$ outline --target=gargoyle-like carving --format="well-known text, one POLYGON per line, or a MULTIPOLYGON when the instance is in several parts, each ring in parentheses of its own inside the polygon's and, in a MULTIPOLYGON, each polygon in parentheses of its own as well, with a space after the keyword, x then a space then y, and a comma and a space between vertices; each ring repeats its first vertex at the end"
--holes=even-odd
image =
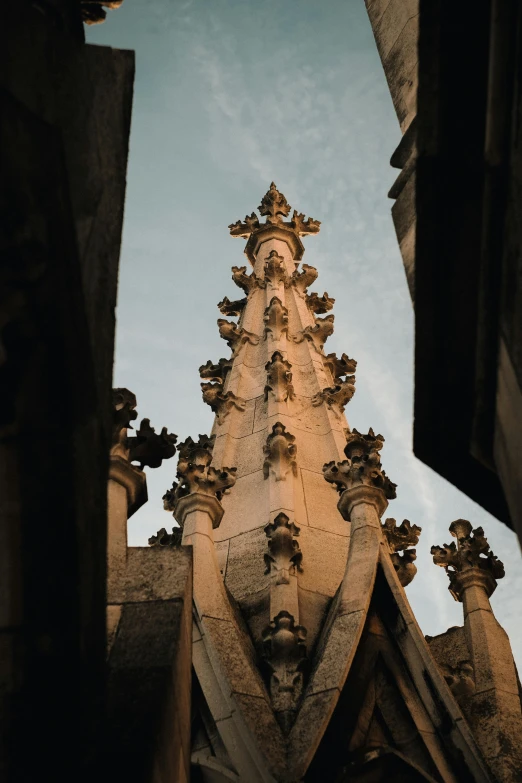
POLYGON ((278 351, 276 351, 269 362, 265 366, 267 373, 267 384, 264 389, 266 401, 270 392, 274 394, 275 402, 283 402, 294 397, 294 391, 292 382, 291 364, 285 360, 282 354, 278 351))
POLYGON ((475 693, 476 686, 474 676, 474 670, 471 661, 467 660, 459 661, 456 666, 446 664, 442 667, 444 677, 457 701, 459 703, 475 693))
POLYGON ((288 216, 291 208, 284 195, 278 191, 276 185, 272 182, 269 190, 264 196, 258 209, 261 215, 266 216, 266 223, 260 224, 255 212, 245 218, 244 222, 238 221, 228 227, 232 236, 247 238, 267 225, 273 225, 280 226, 293 231, 298 235, 317 234, 320 228, 320 222, 311 218, 305 220, 304 215, 294 210, 291 221, 284 221, 283 218, 288 216))
POLYGON ((149 546, 160 546, 164 547, 168 546, 173 547, 181 546, 183 532, 180 527, 172 527, 172 533, 168 533, 165 527, 159 530, 156 535, 151 536, 148 540, 149 546))
POLYGON ((223 395, 223 387, 222 383, 201 383, 203 401, 208 404, 216 415, 218 424, 221 425, 233 407, 235 407, 240 411, 244 411, 246 404, 245 400, 236 396, 231 390, 223 395))
POLYGON ((244 291, 247 296, 257 287, 264 288, 265 284, 263 280, 259 279, 253 272, 249 275, 246 274, 246 266, 241 267, 233 266, 232 269, 232 279, 236 284, 240 288, 244 291))
POLYGON ((414 524, 412 525, 410 521, 406 519, 398 527, 394 518, 387 518, 382 525, 383 534, 387 541, 391 552, 397 552, 402 551, 413 545, 414 546, 418 544, 419 539, 422 528, 414 524))
POLYGON ((355 428, 348 434, 345 452, 347 459, 339 463, 331 462, 324 465, 323 474, 325 479, 336 486, 337 490, 341 493, 345 490, 362 484, 382 489, 387 499, 392 499, 396 497, 396 484, 390 481, 382 467, 379 453, 384 443, 383 435, 375 435, 371 427, 367 435, 360 434, 355 428))
POLYGON ((330 371, 334 380, 336 380, 345 376, 355 373, 357 364, 355 360, 349 358, 346 353, 343 353, 340 359, 337 357, 336 353, 330 353, 325 357, 324 364, 330 371))
POLYGON ((132 428, 131 422, 137 418, 138 414, 135 409, 137 404, 135 395, 126 388, 116 388, 112 390, 112 400, 113 420, 112 435, 111 454, 118 454, 126 459, 128 454, 127 435, 127 429, 132 428))
POLYGON ((179 481, 174 481, 171 489, 167 491, 163 497, 164 509, 175 513, 177 503, 179 499, 195 492, 216 497, 220 501, 223 494, 235 484, 237 468, 230 468, 224 467, 220 470, 210 466, 215 438, 200 434, 198 442, 194 442, 189 436, 179 447, 179 457, 176 475, 179 481))
POLYGON ((262 637, 265 657, 270 673, 270 692, 273 709, 284 733, 288 733, 294 720, 296 710, 303 688, 303 675, 306 665, 306 631, 304 627, 295 624, 294 618, 288 611, 281 611, 264 631, 262 637))
POLYGON ((408 549, 403 554, 395 553, 390 554, 391 560, 398 577, 401 585, 404 587, 411 583, 417 572, 417 568, 414 562, 417 558, 416 549, 408 549))
POLYGON ((264 453, 266 458, 263 466, 264 478, 268 479, 271 470, 277 481, 286 480, 287 473, 291 470, 296 477, 297 473, 297 463, 296 458, 297 448, 295 444, 295 437, 286 431, 285 426, 280 422, 276 422, 272 428, 272 432, 268 435, 266 443, 264 447, 264 453))
POLYGON ((444 568, 449 578, 449 590, 456 600, 462 600, 463 586, 461 576, 472 569, 477 569, 488 577, 487 588, 490 595, 496 587, 496 580, 505 577, 504 565, 491 551, 482 527, 474 529, 469 521, 460 519, 451 523, 449 529, 451 533, 457 540, 457 544, 454 542, 441 546, 431 546, 431 552, 434 563, 444 568))
POLYGON ((228 374, 231 370, 234 362, 230 359, 220 358, 217 364, 213 364, 210 360, 199 368, 200 377, 205 380, 216 380, 221 381, 222 385, 224 383, 228 374))
POLYGON ((231 301, 225 296, 217 305, 220 311, 224 315, 229 316, 240 316, 247 302, 247 297, 239 300, 231 301))
POLYGON ((324 292, 321 298, 315 291, 310 294, 306 294, 306 301, 311 311, 318 315, 327 313, 332 309, 336 299, 329 297, 327 292, 324 292))
POLYGON ((329 315, 324 318, 315 318, 315 327, 308 326, 293 337, 294 342, 299 343, 306 339, 311 342, 317 352, 323 354, 324 344, 329 336, 333 334, 334 328, 334 315, 329 315))
POLYGON ((83 22, 88 25, 96 25, 104 22, 106 18, 106 13, 105 8, 112 9, 118 9, 122 4, 124 0, 81 0, 80 6, 82 19, 83 22))
POLYGON ((274 296, 271 300, 269 305, 265 310, 263 319, 265 324, 264 335, 265 340, 270 336, 273 341, 279 341, 283 333, 288 333, 288 309, 284 306, 279 298, 274 296))
POLYGON ((278 289, 281 283, 285 283, 288 277, 284 264, 284 258, 278 255, 276 251, 272 250, 269 255, 265 260, 264 271, 264 278, 269 281, 271 290, 278 289))
POLYGON ((259 337, 248 331, 242 328, 240 328, 234 323, 221 318, 217 320, 220 335, 227 343, 230 348, 233 352, 233 356, 236 356, 241 346, 246 342, 248 342, 253 345, 257 345, 259 342, 259 337))
POLYGON ((417 545, 421 531, 420 527, 405 520, 397 527, 396 520, 388 517, 382 525, 383 535, 387 541, 390 551, 390 557, 398 576, 400 582, 403 587, 407 586, 413 579, 417 572, 417 568, 414 562, 416 559, 416 549, 407 549, 408 546, 417 545), (406 549, 402 555, 398 553, 406 549))
POLYGON ((275 517, 274 522, 264 528, 265 533, 269 539, 268 548, 269 552, 264 555, 266 568, 265 574, 271 573, 275 584, 289 584, 289 576, 295 574, 295 570, 302 571, 302 554, 298 542, 294 540, 299 534, 300 528, 290 521, 287 515, 282 512, 275 517))
POLYGON ((168 433, 166 426, 162 428, 161 432, 157 434, 151 424, 149 419, 143 419, 138 430, 136 432, 136 436, 127 439, 129 454, 128 458, 130 462, 138 462, 141 470, 146 466, 156 468, 161 466, 163 460, 171 458, 176 452, 175 444, 178 436, 168 433))
POLYGON ((312 405, 316 407, 325 402, 329 408, 333 410, 335 414, 340 418, 347 404, 352 398, 355 392, 355 376, 349 376, 343 380, 336 386, 326 388, 314 395, 311 401, 312 405))
POLYGON ((296 290, 301 297, 304 297, 308 287, 317 279, 318 275, 317 269, 307 264, 302 264, 302 271, 295 270, 292 274, 287 283, 293 285, 296 290))

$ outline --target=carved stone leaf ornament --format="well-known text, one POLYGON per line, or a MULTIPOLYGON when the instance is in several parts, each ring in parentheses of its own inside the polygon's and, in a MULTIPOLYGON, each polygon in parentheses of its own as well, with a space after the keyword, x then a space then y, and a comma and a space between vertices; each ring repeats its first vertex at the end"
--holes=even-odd
POLYGON ((308 326, 293 337, 294 342, 299 343, 306 339, 311 343, 317 352, 323 355, 323 351, 324 345, 328 337, 332 335, 334 330, 334 315, 329 315, 324 318, 315 318, 315 326, 308 326))
POLYGON ((312 312, 318 315, 328 313, 333 307, 336 299, 329 297, 326 291, 321 298, 315 291, 310 294, 306 294, 306 303, 312 312))
POLYGON ((265 280, 268 280, 270 284, 270 289, 278 290, 281 284, 287 282, 288 276, 284 264, 284 258, 278 255, 276 251, 272 249, 265 261, 264 270, 264 274, 265 280))
POLYGON ((234 362, 230 359, 220 358, 217 364, 213 364, 211 360, 208 360, 207 363, 199 368, 199 374, 202 379, 220 381, 224 383, 228 374, 231 370, 234 362))
POLYGON ((278 614, 264 631, 263 636, 264 655, 271 674, 270 681, 270 692, 273 709, 284 733, 288 733, 295 717, 295 713, 303 688, 303 673, 307 664, 305 643, 306 637, 306 629, 296 624, 293 616, 288 612, 283 610, 278 614))
POLYGON ((241 267, 233 266, 232 269, 232 279, 236 284, 239 287, 243 290, 248 297, 252 290, 258 287, 262 288, 266 287, 264 281, 256 277, 254 273, 247 275, 246 272, 246 266, 241 267))
POLYGON ((106 8, 113 10, 119 8, 122 4, 124 0, 81 0, 80 5, 81 14, 83 23, 87 25, 95 25, 103 23, 106 18, 106 8))
POLYGON ((243 311, 246 305, 247 301, 246 297, 242 299, 232 301, 227 298, 229 297, 225 297, 217 305, 220 311, 224 315, 229 316, 239 316, 243 311))
POLYGON ((270 392, 274 395, 275 402, 281 403, 294 398, 294 390, 292 382, 291 364, 285 360, 281 352, 276 351, 269 362, 265 366, 267 373, 267 383, 264 390, 266 401, 270 392))
POLYGON ((355 374, 357 363, 355 360, 349 358, 344 352, 339 360, 336 353, 330 353, 325 357, 324 364, 330 371, 335 381, 347 375, 355 374))
POLYGON ((337 417, 341 417, 346 405, 352 398, 355 393, 355 376, 350 376, 333 387, 328 387, 319 392, 312 398, 311 403, 315 408, 325 402, 329 408, 333 410, 337 417))
POLYGON ((347 443, 345 448, 346 460, 340 463, 330 462, 323 466, 323 475, 326 480, 334 484, 340 493, 346 489, 350 489, 361 484, 377 487, 383 490, 386 498, 391 499, 396 497, 396 484, 390 481, 382 467, 379 453, 384 443, 383 435, 375 435, 371 427, 367 435, 360 434, 355 428, 347 436, 347 443))
POLYGON ((112 435, 111 454, 117 454, 126 459, 128 454, 127 437, 127 429, 132 428, 131 421, 134 421, 138 415, 136 408, 137 404, 136 397, 132 392, 125 388, 114 388, 112 391, 112 435))
POLYGON ((287 283, 292 285, 300 296, 304 298, 308 287, 317 279, 318 273, 316 268, 307 264, 302 264, 302 271, 295 270, 287 283))
POLYGON ((161 466, 163 460, 171 458, 176 452, 175 444, 177 440, 177 435, 168 433, 166 426, 162 428, 161 432, 157 434, 152 426, 149 419, 143 419, 138 430, 136 432, 136 436, 127 439, 129 450, 129 462, 139 462, 140 470, 145 466, 156 468, 161 466))
POLYGON ((295 444, 295 437, 286 431, 285 427, 281 422, 277 422, 272 426, 272 431, 268 436, 267 441, 264 447, 265 460, 263 466, 264 478, 268 479, 271 471, 274 476, 276 481, 286 480, 287 474, 292 470, 293 476, 297 476, 297 463, 296 458, 297 448, 295 444))
POLYGON ((398 552, 418 544, 419 539, 422 528, 412 523, 406 519, 398 527, 394 518, 387 518, 382 525, 383 534, 387 541, 391 552, 398 552))
POLYGON ((294 574, 296 570, 302 571, 302 555, 298 542, 294 540, 299 534, 300 528, 290 521, 287 515, 281 511, 272 522, 264 528, 265 533, 269 539, 268 544, 268 552, 264 556, 266 568, 265 574, 272 573, 275 585, 288 584, 290 575, 294 574))
POLYGON ((288 333, 288 311, 279 298, 275 296, 271 300, 269 306, 265 309, 263 319, 265 324, 264 335, 265 341, 269 335, 272 340, 278 342, 281 338, 283 334, 288 333))
POLYGON ((156 535, 151 536, 148 540, 149 546, 159 546, 163 547, 168 546, 172 547, 175 546, 181 546, 183 530, 179 527, 172 527, 172 533, 168 533, 165 527, 159 530, 156 535))
POLYGON ((218 319, 219 335, 225 340, 232 351, 234 356, 236 356, 241 346, 246 342, 248 342, 253 345, 257 345, 259 342, 259 337, 248 331, 242 328, 239 328, 235 323, 222 319, 218 319))
POLYGON ((240 411, 245 411, 246 403, 243 398, 237 397, 231 390, 224 394, 222 383, 201 383, 202 394, 204 402, 208 404, 213 412, 217 415, 217 424, 221 425, 233 407, 240 411))

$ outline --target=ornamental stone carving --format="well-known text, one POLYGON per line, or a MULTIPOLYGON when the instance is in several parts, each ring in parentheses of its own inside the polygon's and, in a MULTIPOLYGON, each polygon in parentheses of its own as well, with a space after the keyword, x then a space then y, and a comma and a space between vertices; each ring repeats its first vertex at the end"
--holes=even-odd
POLYGON ((470 660, 464 660, 458 662, 456 666, 446 664, 442 667, 443 675, 458 703, 460 704, 475 693, 476 688, 473 665, 470 660))
POLYGON ((267 373, 267 383, 264 390, 265 396, 267 402, 269 393, 273 393, 275 402, 281 403, 294 398, 294 390, 292 382, 291 364, 285 360, 281 352, 277 351, 272 355, 271 359, 265 366, 267 373))
POLYGON ((308 326, 293 337, 294 342, 299 343, 306 339, 310 342, 318 353, 324 355, 323 349, 327 338, 333 334, 335 315, 330 315, 323 318, 315 318, 315 326, 308 326))
POLYGON ((346 353, 343 353, 340 359, 337 357, 336 353, 330 353, 325 358, 324 363, 331 373, 334 380, 336 380, 345 376, 355 373, 357 365, 356 361, 348 357, 346 353))
POLYGON ((269 191, 265 194, 258 209, 261 215, 266 217, 266 222, 261 224, 254 212, 242 221, 238 221, 228 227, 232 236, 247 238, 269 225, 278 226, 292 231, 298 236, 318 233, 320 229, 320 222, 311 218, 305 220, 304 215, 294 210, 290 221, 283 220, 289 213, 291 208, 283 194, 278 191, 276 186, 272 181, 269 191))
POLYGON ((171 488, 163 496, 164 509, 176 513, 176 507, 179 500, 189 494, 196 493, 214 497, 221 500, 223 494, 235 484, 237 468, 230 468, 224 467, 220 470, 210 466, 215 438, 200 434, 199 439, 196 443, 189 436, 179 447, 179 457, 176 476, 179 481, 174 481, 171 488))
POLYGON ((279 298, 275 296, 271 300, 269 305, 265 310, 263 320, 265 325, 264 332, 264 339, 267 340, 269 335, 273 341, 277 342, 281 339, 282 335, 288 333, 288 309, 284 306, 279 298))
POLYGON ((83 23, 89 25, 96 25, 104 22, 106 18, 106 8, 113 10, 119 8, 122 4, 124 0, 81 0, 80 5, 81 14, 83 23))
POLYGON ((295 270, 287 283, 292 285, 300 296, 304 298, 308 287, 317 279, 318 275, 317 269, 307 264, 302 264, 302 271, 295 270))
POLYGON ((288 733, 294 720, 296 709, 303 690, 303 675, 306 665, 306 629, 296 624, 293 616, 288 611, 280 611, 263 633, 263 640, 264 656, 270 672, 270 692, 273 709, 284 733, 288 733))
POLYGON ((112 431, 111 455, 117 455, 127 459, 128 455, 127 434, 127 429, 132 428, 131 422, 137 418, 138 414, 136 410, 137 401, 135 396, 132 392, 125 388, 116 388, 112 390, 112 409, 113 413, 112 418, 113 422, 112 431))
POLYGON ((349 376, 334 387, 328 387, 319 392, 312 398, 311 403, 315 408, 324 402, 335 414, 339 418, 341 417, 346 405, 352 398, 355 392, 355 376, 349 376))
POLYGON ((242 328, 239 328, 235 323, 222 319, 218 319, 219 335, 225 340, 232 351, 235 357, 243 344, 246 342, 256 346, 259 342, 259 337, 248 331, 242 328))
POLYGON ((382 435, 375 435, 371 427, 367 435, 360 434, 355 428, 347 436, 347 443, 345 448, 346 460, 340 463, 330 462, 323 466, 323 475, 327 481, 334 484, 340 493, 358 486, 363 485, 381 489, 388 500, 396 497, 396 484, 390 481, 382 467, 379 453, 385 441, 382 435))
POLYGON ((449 578, 449 591, 457 601, 462 601, 464 591, 470 586, 480 584, 486 591, 488 597, 496 590, 497 580, 505 576, 504 565, 491 551, 482 527, 474 529, 469 521, 460 519, 451 523, 449 529, 451 533, 457 540, 457 544, 453 542, 442 546, 432 546, 431 553, 435 564, 444 568, 449 578))
POLYGON ((233 407, 240 411, 245 411, 246 403, 243 398, 237 397, 231 390, 224 394, 222 383, 209 383, 201 383, 203 401, 208 404, 216 415, 218 425, 221 425, 233 407))
POLYGON ((165 527, 159 530, 156 535, 151 536, 148 540, 149 546, 176 547, 181 546, 183 533, 182 528, 176 526, 172 528, 172 533, 168 533, 165 527))
POLYGON ((220 311, 224 315, 229 316, 239 316, 243 311, 246 305, 247 301, 246 297, 240 300, 230 301, 228 297, 224 297, 217 305, 220 311))
POLYGON ((319 315, 327 313, 332 309, 336 299, 329 297, 326 291, 321 298, 315 291, 310 294, 306 294, 305 298, 308 306, 312 312, 319 315))
POLYGON ((253 272, 249 275, 246 274, 246 266, 241 267, 233 266, 232 269, 232 279, 236 284, 240 288, 244 291, 247 296, 257 287, 264 288, 265 284, 263 280, 259 279, 253 272))
POLYGON ((295 437, 286 431, 285 427, 281 422, 277 422, 272 426, 272 431, 268 436, 267 441, 264 447, 265 460, 263 466, 264 478, 267 480, 271 472, 274 476, 276 481, 286 480, 287 475, 290 471, 297 477, 297 463, 296 458, 297 448, 295 444, 295 437))
POLYGON ((264 556, 266 569, 264 574, 271 574, 273 583, 277 585, 290 583, 289 577, 297 571, 302 571, 302 554, 298 542, 294 539, 300 534, 300 528, 290 521, 287 515, 281 511, 272 522, 263 529, 268 538, 268 552, 264 556))
POLYGON ((153 468, 157 468, 161 466, 163 460, 169 459, 174 455, 176 450, 175 445, 177 439, 176 435, 168 433, 167 428, 163 427, 159 435, 151 425, 149 419, 143 419, 135 436, 127 439, 129 451, 129 462, 138 462, 141 470, 146 466, 153 468))
POLYGON ((230 359, 220 358, 217 364, 213 364, 210 360, 199 368, 199 374, 202 379, 209 380, 221 381, 222 385, 224 383, 228 374, 231 370, 234 362, 230 359))
POLYGON ((390 556, 401 585, 404 587, 411 583, 417 572, 417 568, 414 562, 417 558, 416 549, 409 549, 407 548, 418 543, 421 530, 419 526, 410 524, 409 520, 405 520, 397 527, 396 520, 392 518, 387 518, 382 526, 383 535, 387 542, 390 552, 390 556), (403 550, 403 554, 398 554, 403 550))
POLYGON ((270 289, 274 290, 278 290, 281 284, 287 282, 288 276, 284 264, 284 258, 278 255, 276 251, 272 249, 265 261, 264 270, 264 277, 270 284, 270 289))

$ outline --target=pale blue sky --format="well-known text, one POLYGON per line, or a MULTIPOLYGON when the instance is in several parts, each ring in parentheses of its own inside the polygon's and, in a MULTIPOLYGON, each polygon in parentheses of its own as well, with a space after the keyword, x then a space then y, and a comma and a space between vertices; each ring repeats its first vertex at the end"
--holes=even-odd
MULTIPOLYGON (((154 427, 166 425, 182 439, 211 430, 212 412, 201 400, 198 366, 227 354, 226 344, 218 337, 216 304, 225 295, 233 298, 239 292, 230 279, 230 266, 246 263, 243 240, 230 238, 227 226, 257 208, 272 179, 296 209, 323 222, 319 236, 305 238, 306 262, 319 268, 319 279, 313 289, 335 296, 335 333, 328 343, 328 351, 346 352, 358 360, 356 394, 345 411, 351 425, 364 432, 371 426, 386 437, 382 463, 399 490, 386 515, 409 519, 424 528, 417 548, 419 572, 407 593, 424 633, 434 635, 462 622, 461 607, 449 596, 445 572, 432 564, 429 547, 449 541, 448 524, 459 516, 484 527, 493 551, 504 561, 507 573, 491 600, 497 617, 510 635, 515 655, 522 667, 522 628, 519 621, 522 572, 519 548, 513 533, 420 462, 412 454, 413 313, 386 194, 397 173, 388 161, 401 136, 362 0, 261 0, 127 0, 102 26, 87 29, 88 42, 136 50, 136 76, 117 317, 117 338, 114 386, 128 386, 137 396, 140 417, 149 417, 154 427)), ((141 545, 162 526, 170 528, 174 521, 162 509, 161 496, 174 477, 175 459, 148 473, 149 502, 129 521, 129 544, 141 545)))

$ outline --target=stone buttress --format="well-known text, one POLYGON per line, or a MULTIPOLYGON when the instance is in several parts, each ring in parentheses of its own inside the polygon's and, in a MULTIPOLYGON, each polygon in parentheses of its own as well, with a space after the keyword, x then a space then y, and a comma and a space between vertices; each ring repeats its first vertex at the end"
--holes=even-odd
MULTIPOLYGON (((183 530, 182 545, 192 546, 194 613, 193 662, 194 671, 192 761, 195 780, 285 781, 348 780, 515 781, 516 760, 499 775, 491 763, 501 738, 488 756, 483 729, 470 719, 450 686, 444 662, 436 661, 412 614, 403 588, 415 577, 415 548, 421 528, 381 517, 396 490, 379 463, 383 436, 350 430, 343 411, 354 393, 355 360, 328 352, 325 343, 334 330, 333 299, 309 290, 318 272, 303 261, 302 235, 318 233, 320 223, 294 211, 273 183, 258 208, 265 222, 253 214, 229 227, 232 236, 247 238, 245 253, 251 266, 232 266, 232 279, 240 290, 239 297, 220 301, 219 332, 229 348, 224 358, 210 358, 200 369, 203 399, 216 414, 212 433, 180 443, 177 479, 163 500, 183 530)), ((494 691, 496 680, 492 674, 484 686, 495 709, 510 711, 506 732, 512 745, 520 734, 520 699, 494 691)), ((475 668, 481 656, 472 652, 477 634, 496 633, 489 618, 471 623, 468 610, 464 643, 475 668)), ((502 659, 512 691, 516 675, 508 641, 502 659)), ((151 543, 177 543, 164 530, 151 543)))

